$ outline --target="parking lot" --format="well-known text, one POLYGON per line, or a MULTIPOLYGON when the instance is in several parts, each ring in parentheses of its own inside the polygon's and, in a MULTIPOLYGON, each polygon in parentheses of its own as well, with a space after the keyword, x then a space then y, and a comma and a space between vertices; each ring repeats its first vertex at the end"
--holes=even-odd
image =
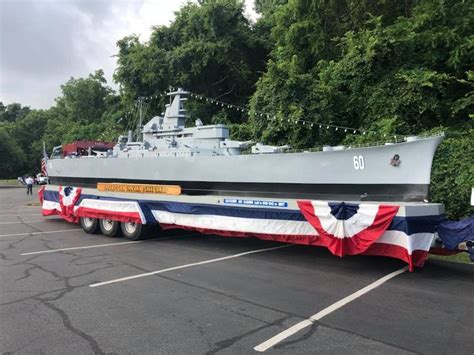
POLYGON ((433 353, 472 354, 474 347, 474 265, 429 260, 424 268, 411 273, 405 271, 405 264, 393 259, 378 257, 335 257, 323 248, 290 245, 247 238, 232 238, 186 233, 182 231, 164 232, 152 239, 137 242, 86 234, 76 225, 67 223, 56 217, 42 217, 38 206, 28 206, 37 196, 27 196, 22 188, 2 188, 0 195, 0 353, 179 353, 293 353, 433 353))

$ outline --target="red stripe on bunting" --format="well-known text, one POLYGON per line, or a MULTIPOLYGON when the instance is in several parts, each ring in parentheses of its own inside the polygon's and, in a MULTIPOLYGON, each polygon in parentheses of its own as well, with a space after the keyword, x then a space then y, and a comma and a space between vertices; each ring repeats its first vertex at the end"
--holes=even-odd
MULTIPOLYGON (((241 232, 236 232, 210 229, 171 224, 160 224, 160 226, 163 230, 172 229, 179 229, 198 232, 204 234, 213 234, 226 237, 255 237, 262 240, 268 240, 293 244, 297 244, 326 247, 322 243, 321 239, 317 236, 299 235, 284 235, 260 234, 241 232)), ((400 246, 382 243, 374 243, 365 251, 360 254, 371 256, 379 256, 396 258, 406 262, 409 266, 409 270, 413 271, 414 267, 423 267, 424 263, 427 258, 428 252, 421 250, 415 250, 411 256, 406 249, 400 246)))
POLYGON ((78 217, 85 217, 103 219, 108 219, 121 222, 132 222, 141 224, 142 222, 139 212, 123 212, 111 211, 96 209, 85 207, 80 207, 76 209, 75 215, 78 217))
POLYGON ((42 209, 42 211, 41 211, 43 216, 59 215, 58 211, 54 209, 51 210, 47 209, 42 209))
POLYGON ((44 199, 44 193, 45 187, 43 184, 42 188, 41 186, 37 193, 38 195, 39 200, 42 206, 44 199))
POLYGON ((323 228, 311 201, 297 201, 299 207, 306 219, 315 229, 319 235, 322 245, 326 246, 334 255, 341 257, 345 255, 353 255, 360 254, 367 250, 386 230, 397 213, 400 206, 379 205, 378 210, 373 223, 369 227, 354 235, 352 237, 348 236, 341 238, 335 236, 329 233, 323 228))
POLYGON ((428 251, 422 250, 414 250, 411 255, 408 252, 408 250, 400 246, 396 245, 381 243, 375 243, 367 250, 362 255, 386 256, 399 259, 409 264, 409 271, 413 271, 415 267, 423 267, 426 260, 428 256, 428 251))

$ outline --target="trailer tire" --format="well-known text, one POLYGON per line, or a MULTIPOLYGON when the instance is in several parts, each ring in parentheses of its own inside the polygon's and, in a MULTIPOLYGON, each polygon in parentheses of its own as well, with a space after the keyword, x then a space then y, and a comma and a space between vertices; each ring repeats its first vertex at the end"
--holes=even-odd
POLYGON ((134 241, 140 240, 145 238, 145 229, 146 229, 144 225, 140 223, 128 222, 121 222, 120 226, 122 234, 125 238, 129 240, 134 241))
POLYGON ((99 222, 100 229, 103 235, 109 237, 119 237, 121 233, 120 226, 120 222, 108 219, 100 219, 99 222))
POLYGON ((94 218, 85 217, 81 217, 80 220, 80 224, 82 228, 86 233, 91 234, 97 234, 99 231, 99 223, 98 219, 94 218))

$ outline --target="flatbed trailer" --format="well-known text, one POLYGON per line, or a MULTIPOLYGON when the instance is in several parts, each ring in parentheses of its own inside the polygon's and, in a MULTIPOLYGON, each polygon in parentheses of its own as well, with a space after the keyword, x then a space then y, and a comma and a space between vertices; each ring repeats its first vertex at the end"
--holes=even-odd
POLYGON ((435 203, 399 202, 311 201, 299 199, 203 195, 195 196, 180 194, 179 186, 108 184, 96 188, 80 188, 51 185, 44 186, 39 192, 43 215, 58 215, 70 222, 79 223, 86 233, 101 233, 109 237, 122 236, 131 240, 144 239, 152 227, 157 227, 150 233, 163 235, 165 230, 176 228, 223 236, 240 237, 250 237, 281 242, 325 247, 338 256, 359 254, 366 255, 377 255, 398 258, 408 263, 410 269, 423 266, 435 238, 436 226, 444 215, 444 205, 435 203))

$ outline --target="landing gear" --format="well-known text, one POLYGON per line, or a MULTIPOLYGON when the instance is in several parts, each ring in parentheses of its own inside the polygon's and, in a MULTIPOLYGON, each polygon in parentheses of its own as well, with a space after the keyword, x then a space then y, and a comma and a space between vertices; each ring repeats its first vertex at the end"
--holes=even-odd
POLYGON ((85 217, 81 217, 80 220, 80 224, 82 228, 86 233, 91 234, 95 234, 99 232, 99 223, 98 219, 94 218, 85 217))
POLYGON ((103 235, 109 237, 119 237, 121 233, 120 228, 120 222, 108 219, 100 219, 99 222, 100 229, 103 235))
POLYGON ((134 241, 143 239, 145 236, 145 226, 139 223, 131 222, 122 222, 120 225, 122 233, 123 236, 127 239, 134 241))

